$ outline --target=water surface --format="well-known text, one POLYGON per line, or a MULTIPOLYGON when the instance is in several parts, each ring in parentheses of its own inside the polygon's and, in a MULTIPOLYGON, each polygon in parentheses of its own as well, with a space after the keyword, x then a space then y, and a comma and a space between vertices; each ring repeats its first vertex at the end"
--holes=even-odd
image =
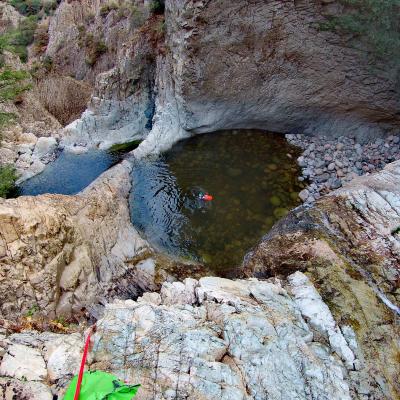
POLYGON ((225 275, 241 262, 246 252, 258 242, 274 223, 291 209, 299 204, 298 193, 304 186, 296 180, 300 173, 295 161, 299 153, 297 149, 287 143, 283 136, 259 131, 242 130, 238 131, 225 131, 197 136, 179 143, 161 157, 137 162, 132 173, 133 185, 130 201, 132 222, 153 245, 173 255, 194 259, 209 265, 219 274, 225 275), (214 196, 213 202, 204 202, 198 198, 200 192, 208 192, 214 196))
POLYGON ((85 188, 101 174, 121 159, 121 154, 98 150, 91 150, 82 154, 75 154, 68 152, 63 152, 52 162, 47 165, 43 172, 26 181, 22 182, 18 189, 18 195, 37 195, 47 193, 68 194, 75 194, 85 188))

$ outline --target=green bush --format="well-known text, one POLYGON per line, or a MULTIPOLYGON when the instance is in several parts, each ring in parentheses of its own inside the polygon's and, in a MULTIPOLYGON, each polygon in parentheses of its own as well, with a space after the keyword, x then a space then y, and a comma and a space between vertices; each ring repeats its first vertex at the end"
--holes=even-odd
POLYGON ((342 15, 329 18, 327 22, 320 24, 321 30, 333 30, 339 32, 352 34, 366 43, 370 48, 374 55, 380 58, 389 57, 400 64, 400 0, 340 0, 344 7, 344 11, 342 15))
POLYGON ((150 7, 150 11, 155 14, 163 14, 165 6, 163 1, 159 0, 155 0, 151 2, 150 7))
POLYGON ((56 0, 45 0, 41 3, 43 3, 42 8, 44 12, 46 15, 50 15, 55 11, 57 7, 59 2, 56 0))
POLYGON ((33 16, 28 17, 23 19, 19 24, 18 28, 14 32, 10 39, 10 45, 16 45, 27 46, 33 43, 35 31, 37 26, 37 17, 33 16))
POLYGON ((11 0, 8 2, 22 14, 27 16, 34 15, 38 14, 39 12, 42 8, 42 4, 41 0, 11 0))
POLYGON ((96 63, 98 59, 102 54, 106 53, 108 49, 105 43, 101 40, 97 38, 95 38, 93 34, 90 33, 86 35, 85 40, 86 54, 87 52, 86 59, 87 60, 85 60, 88 65, 92 66, 96 63))
POLYGON ((131 21, 132 28, 135 28, 141 26, 145 21, 145 17, 142 10, 137 7, 137 6, 132 5, 127 8, 128 12, 128 16, 130 17, 131 21))
POLYGON ((19 70, 4 70, 0 75, 0 101, 14 100, 22 93, 27 90, 31 89, 31 84, 26 80, 30 78, 29 73, 25 71, 19 70))
POLYGON ((4 112, 0 112, 0 128, 3 128, 7 126, 13 121, 16 119, 16 115, 13 113, 4 112))
POLYGON ((51 15, 61 1, 53 0, 9 0, 9 3, 15 8, 23 15, 27 16, 38 15, 51 15))
POLYGON ((3 166, 0 166, 0 197, 6 198, 14 189, 15 191, 15 183, 18 178, 18 176, 16 172, 15 167, 11 165, 7 165, 3 166))
POLYGON ((111 2, 102 6, 101 5, 100 11, 100 15, 103 17, 107 16, 112 10, 117 10, 119 7, 117 3, 115 2, 111 2))
POLYGON ((33 43, 36 29, 37 25, 37 16, 31 16, 23 19, 20 23, 17 29, 7 32, 0 36, 0 54, 5 50, 11 51, 19 56, 22 62, 26 62, 28 57, 27 46, 33 43))

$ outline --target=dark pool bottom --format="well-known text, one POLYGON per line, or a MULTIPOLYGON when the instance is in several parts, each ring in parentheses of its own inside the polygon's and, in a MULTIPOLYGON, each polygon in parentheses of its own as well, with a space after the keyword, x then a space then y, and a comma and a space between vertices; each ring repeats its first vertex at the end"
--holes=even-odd
POLYGON ((132 173, 133 187, 130 199, 132 222, 153 245, 171 254, 200 261, 210 266, 218 275, 227 275, 240 264, 245 254, 271 228, 274 223, 291 209, 299 204, 298 193, 304 187, 296 180, 300 173, 295 161, 299 151, 288 144, 283 136, 266 132, 250 130, 224 131, 202 135, 180 142, 169 151, 157 159, 138 162, 132 173), (200 192, 208 192, 215 198, 210 203, 199 199, 200 192))

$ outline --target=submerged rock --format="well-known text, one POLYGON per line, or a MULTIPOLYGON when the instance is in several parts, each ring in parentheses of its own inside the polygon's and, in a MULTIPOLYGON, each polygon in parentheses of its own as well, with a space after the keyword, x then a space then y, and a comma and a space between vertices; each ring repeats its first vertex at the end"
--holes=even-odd
MULTIPOLYGON (((89 358, 89 368, 106 370, 129 382, 142 384, 138 396, 142 399, 169 399, 176 398, 207 399, 310 399, 343 400, 352 398, 352 389, 361 383, 352 381, 350 359, 355 362, 355 356, 326 306, 318 297, 314 288, 305 275, 297 273, 285 281, 273 280, 262 282, 255 279, 234 281, 220 278, 187 279, 183 282, 165 283, 160 294, 147 293, 136 301, 120 301, 107 305, 102 319, 98 321, 93 350, 89 358), (313 318, 309 321, 300 302, 314 301, 313 318), (326 332, 332 331, 338 340, 326 341, 326 332)), ((7 351, 22 344, 31 348, 30 352, 47 362, 48 376, 34 381, 51 386, 53 394, 62 394, 69 379, 78 371, 79 363, 76 357, 71 357, 83 343, 83 337, 78 334, 70 335, 27 333, 8 336, 6 346, 7 351), (54 350, 56 342, 60 346, 56 356, 54 350), (54 365, 63 365, 54 373, 54 365)), ((28 358, 18 355, 14 359, 4 358, 0 367, 12 387, 15 383, 14 364, 24 361, 28 371, 33 367, 28 358)), ((18 383, 24 387, 29 387, 33 380, 28 378, 26 382, 18 383)), ((31 400, 43 399, 40 395, 32 395, 31 400)), ((346 327, 350 337, 353 329, 346 327)), ((351 343, 356 346, 358 342, 353 338, 351 343)), ((43 392, 49 391, 45 385, 43 392)))

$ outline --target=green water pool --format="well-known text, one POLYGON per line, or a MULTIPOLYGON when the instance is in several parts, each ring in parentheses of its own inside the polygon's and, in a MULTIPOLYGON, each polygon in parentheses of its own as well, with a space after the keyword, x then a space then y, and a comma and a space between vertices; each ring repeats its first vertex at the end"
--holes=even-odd
POLYGON ((296 178, 301 174, 295 160, 300 151, 288 144, 282 135, 252 130, 232 130, 200 135, 180 142, 169 151, 159 157, 136 162, 132 175, 133 187, 130 198, 131 216, 133 223, 154 246, 170 254, 195 260, 208 265, 219 275, 227 275, 240 264, 246 252, 258 242, 263 235, 269 231, 275 222, 300 203, 298 196, 304 185, 296 178), (210 203, 199 199, 199 194, 209 192, 214 197, 210 203))

